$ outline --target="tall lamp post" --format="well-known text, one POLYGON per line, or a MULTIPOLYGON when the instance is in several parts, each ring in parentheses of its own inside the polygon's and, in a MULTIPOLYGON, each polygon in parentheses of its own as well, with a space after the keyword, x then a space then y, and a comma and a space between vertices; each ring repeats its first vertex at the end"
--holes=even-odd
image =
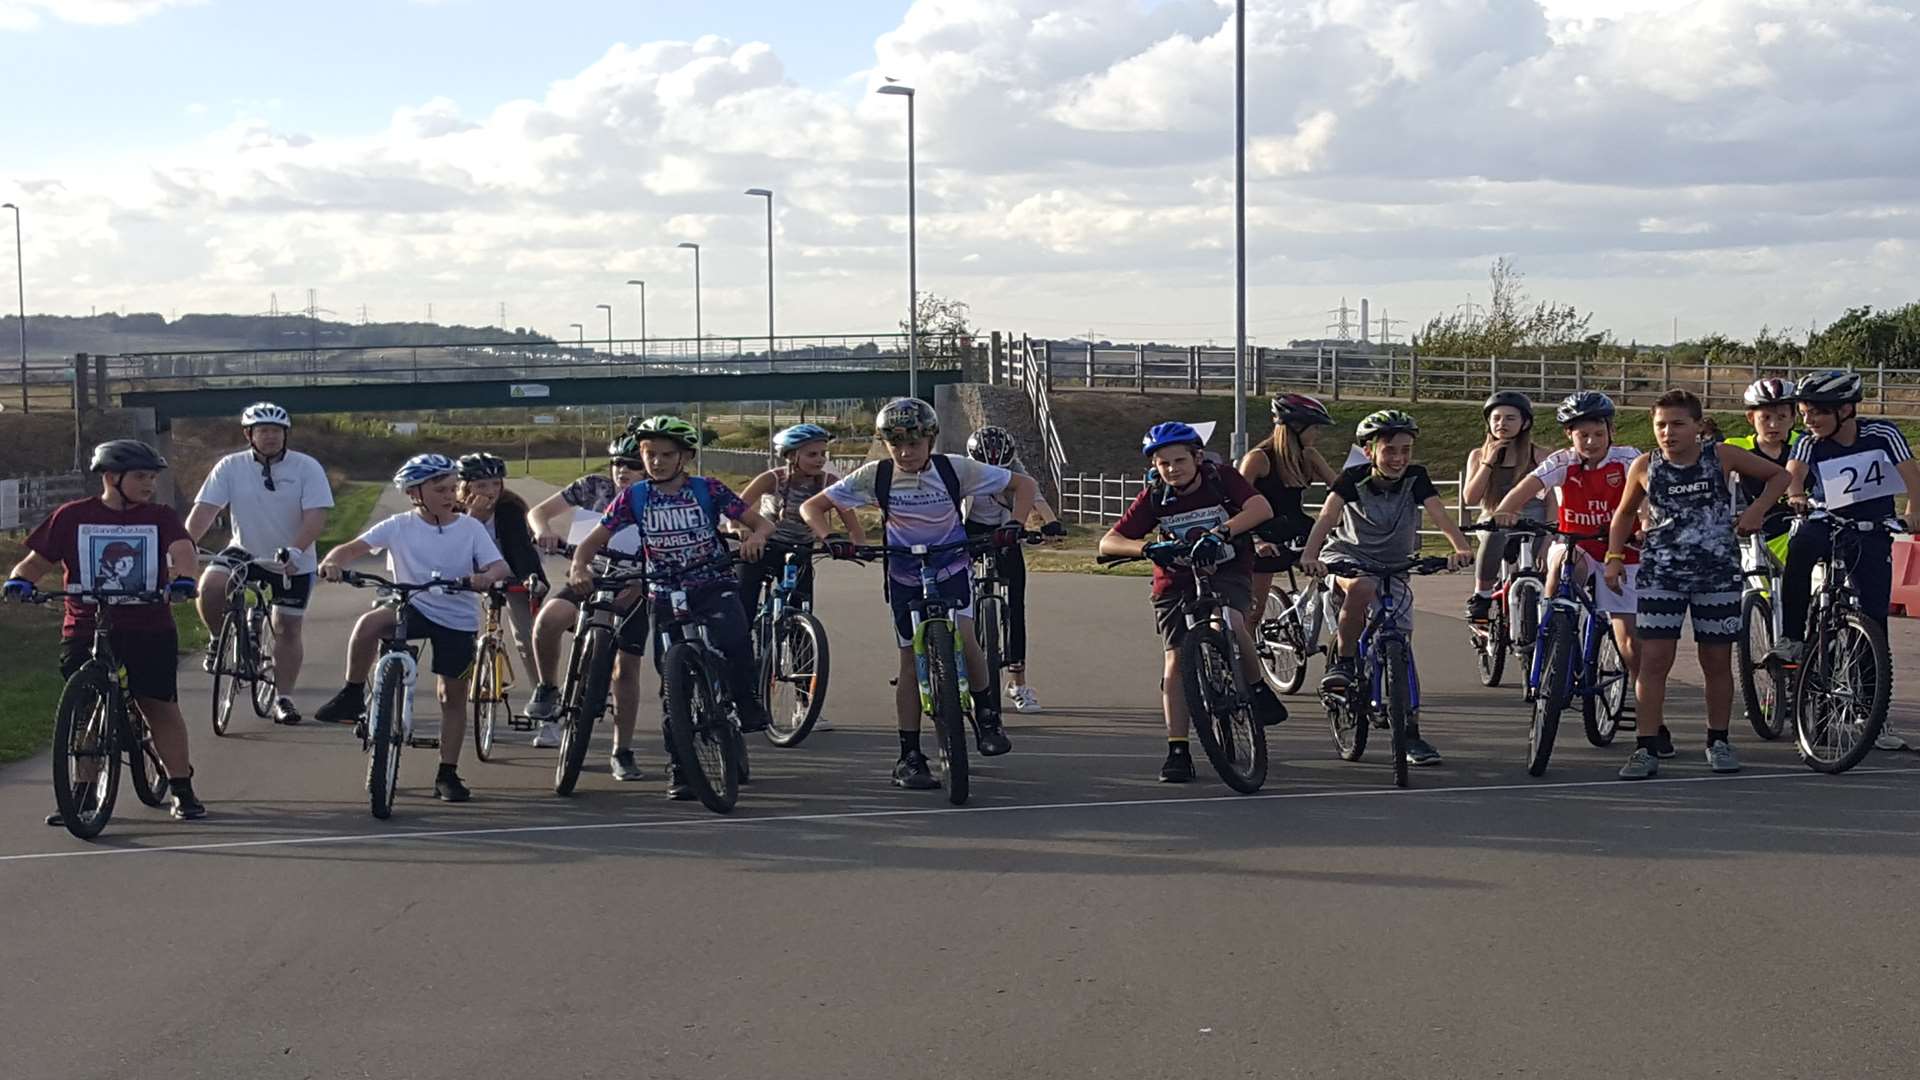
POLYGON ((575 329, 577 334, 577 342, 579 347, 584 348, 584 325, 577 323, 569 323, 570 328, 575 329))
POLYGON ((646 363, 647 340, 645 290, 645 280, 629 279, 626 284, 639 287, 640 343, 640 354, 642 366, 646 363))
POLYGON ((608 355, 608 363, 612 363, 613 351, 613 312, 612 305, 603 303, 596 305, 596 309, 604 311, 606 315, 607 331, 606 339, 608 355))
POLYGON ((908 174, 910 314, 909 321, 909 397, 917 397, 917 371, 918 367, 917 344, 917 250, 915 172, 914 88, 894 83, 879 86, 877 92, 884 95, 904 96, 907 103, 907 146, 908 174))
MULTIPOLYGON (((768 345, 767 356, 769 373, 773 373, 775 356, 775 298, 773 212, 774 194, 772 190, 764 188, 751 188, 744 193, 748 196, 763 197, 766 201, 768 305, 768 345)), ((775 401, 770 398, 768 402, 769 435, 771 448, 771 438, 776 426, 775 401)))
POLYGON ((20 208, 11 202, 0 205, 0 209, 9 209, 14 212, 16 231, 16 258, 18 309, 19 315, 20 373, 23 414, 31 412, 28 387, 28 364, 26 318, 24 303, 24 278, 20 208))
POLYGON ((1231 443, 1233 460, 1238 461, 1247 453, 1248 440, 1245 389, 1245 378, 1247 351, 1246 310, 1245 151, 1245 34, 1246 12, 1245 0, 1236 0, 1235 41, 1236 115, 1235 141, 1236 327, 1234 390, 1234 430, 1231 443))
MULTIPOLYGON (((680 242, 676 247, 692 250, 694 257, 694 288, 696 331, 696 373, 698 373, 698 365, 704 358, 704 340, 701 314, 700 279, 700 245, 693 242, 680 242)), ((704 405, 696 402, 696 423, 700 431, 704 432, 704 405)), ((703 437, 696 444, 696 468, 701 463, 704 446, 703 437)))

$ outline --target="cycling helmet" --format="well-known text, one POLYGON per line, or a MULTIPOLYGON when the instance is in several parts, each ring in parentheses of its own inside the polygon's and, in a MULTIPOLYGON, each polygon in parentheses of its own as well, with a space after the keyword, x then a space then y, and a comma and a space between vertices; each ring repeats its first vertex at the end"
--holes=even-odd
POLYGON ((1796 395, 1794 385, 1787 380, 1775 377, 1770 377, 1757 380, 1748 386, 1743 394, 1743 405, 1749 409, 1794 402, 1796 395))
POLYGON ((935 437, 940 429, 935 409, 925 401, 915 398, 900 398, 890 402, 880 410, 875 419, 875 435, 888 443, 897 443, 935 437))
POLYGON ((1556 419, 1564 426, 1578 421, 1596 419, 1611 421, 1615 414, 1615 405, 1610 397, 1597 391, 1578 391, 1567 396, 1556 409, 1556 419))
POLYGON ((1800 380, 1794 395, 1797 401, 1811 404, 1824 405, 1857 404, 1863 399, 1863 385, 1861 377, 1855 372, 1836 369, 1809 374, 1800 380))
POLYGON ((639 439, 630 432, 617 437, 610 441, 607 448, 607 453, 610 460, 639 460, 639 439))
POLYGON ((254 403, 243 410, 240 420, 244 429, 261 424, 270 424, 290 429, 291 421, 288 412, 283 408, 275 404, 263 401, 254 403))
POLYGON ((1517 391, 1496 391, 1487 398, 1483 405, 1483 419, 1489 417, 1494 409, 1504 406, 1516 409, 1521 415, 1526 426, 1531 427, 1534 421, 1533 404, 1525 394, 1517 391))
POLYGON ((463 456, 457 461, 460 478, 467 481, 506 478, 508 469, 507 462, 498 456, 483 452, 475 452, 463 456))
POLYGON ((1143 437, 1141 451, 1143 455, 1150 455, 1160 448, 1175 445, 1190 445, 1196 448, 1204 446, 1204 441, 1199 434, 1190 424, 1174 421, 1160 423, 1151 428, 1143 437))
POLYGON ((664 414, 654 416, 631 426, 628 433, 637 441, 665 438, 672 441, 687 450, 694 450, 700 445, 700 434, 692 424, 678 417, 664 414))
POLYGON ((1018 449, 1017 443, 1012 434, 1002 427, 990 426, 981 427, 969 437, 965 450, 970 458, 989 465, 1000 466, 1008 465, 1017 457, 1018 449))
POLYGON ((450 457, 436 453, 430 453, 415 456, 407 460, 394 475, 392 482, 397 489, 405 493, 420 485, 439 477, 459 473, 459 467, 450 457))
POLYGON ((1389 437, 1403 433, 1417 435, 1419 430, 1417 422, 1411 414, 1397 409, 1378 410, 1362 419, 1356 429, 1355 439, 1363 445, 1378 437, 1389 437))
POLYGON ((94 450, 89 471, 122 473, 137 470, 161 471, 168 467, 167 461, 152 447, 141 441, 129 439, 118 439, 98 444, 94 450))
POLYGON ((793 452, 811 442, 831 441, 832 434, 821 426, 810 423, 803 423, 783 429, 773 437, 774 448, 783 456, 793 452))
POLYGON ((1287 393, 1274 396, 1271 401, 1271 411, 1275 423, 1294 424, 1305 426, 1330 425, 1334 420, 1325 405, 1319 399, 1303 394, 1287 393))

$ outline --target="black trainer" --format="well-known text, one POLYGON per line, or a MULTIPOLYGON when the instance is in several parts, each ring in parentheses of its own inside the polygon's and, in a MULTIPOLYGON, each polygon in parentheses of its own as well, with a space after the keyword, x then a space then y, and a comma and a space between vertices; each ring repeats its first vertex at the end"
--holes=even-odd
POLYGON ((680 801, 687 801, 695 798, 696 794, 690 785, 686 782, 683 772, 677 762, 669 765, 668 776, 668 796, 671 800, 680 801))
POLYGON ((897 763, 892 774, 892 782, 896 786, 913 790, 928 790, 940 788, 940 781, 932 775, 925 755, 917 750, 904 755, 897 763))
POLYGON ((434 784, 435 796, 442 801, 453 803, 469 801, 471 795, 470 791, 458 775, 454 768, 443 765, 438 771, 434 784))
POLYGON ((753 733, 766 730, 770 725, 770 718, 765 708, 755 699, 750 697, 735 702, 740 729, 744 733, 753 733))
POLYGON ((315 720, 324 723, 354 723, 364 718, 366 711, 364 690, 358 687, 345 686, 315 712, 315 720))
POLYGON ((1283 723, 1288 719, 1289 714, 1286 706, 1268 685, 1262 681, 1253 685, 1250 690, 1254 714, 1263 726, 1272 726, 1283 723))
POLYGON ((1169 783, 1189 783, 1196 777, 1191 753, 1171 748, 1159 774, 1159 781, 1169 783))
POLYGON ((1335 658, 1329 665, 1328 670, 1320 681, 1319 688, 1323 693, 1343 693, 1355 678, 1357 662, 1355 657, 1340 656, 1335 658))
POLYGON ((1469 597, 1466 606, 1466 616, 1469 621, 1479 625, 1489 622, 1492 598, 1489 594, 1475 593, 1469 597))
POLYGON ((977 736, 976 744, 980 753, 984 756, 996 756, 1008 753, 1011 749, 1011 741, 1004 731, 1002 720, 995 710, 976 707, 977 736))
POLYGON ((206 816, 206 808, 193 794, 190 778, 169 780, 170 806, 169 811, 172 817, 179 820, 194 820, 206 816))

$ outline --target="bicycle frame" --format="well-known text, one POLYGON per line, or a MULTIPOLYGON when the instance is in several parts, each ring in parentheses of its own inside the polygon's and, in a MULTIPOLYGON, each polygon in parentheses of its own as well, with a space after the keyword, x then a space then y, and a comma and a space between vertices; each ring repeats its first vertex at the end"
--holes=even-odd
MULTIPOLYGON (((1546 601, 1539 623, 1544 630, 1555 612, 1566 611, 1579 622, 1581 646, 1575 658, 1570 697, 1594 697, 1605 692, 1612 680, 1602 682, 1595 678, 1602 635, 1611 634, 1611 619, 1600 612, 1587 585, 1578 581, 1571 552, 1577 551, 1578 536, 1559 534, 1559 541, 1571 553, 1563 562, 1555 595, 1546 601)), ((1529 695, 1539 694, 1549 650, 1537 647, 1534 652, 1527 679, 1529 695)))
POLYGON ((1400 629, 1396 618, 1393 583, 1403 576, 1399 574, 1377 574, 1369 572, 1366 576, 1373 577, 1377 583, 1376 595, 1357 645, 1356 660, 1366 672, 1371 708, 1378 709, 1384 706, 1384 671, 1375 646, 1381 640, 1397 641, 1404 644, 1408 662, 1410 700, 1408 704, 1409 712, 1417 713, 1420 707, 1420 687, 1417 666, 1410 638, 1400 629))
POLYGON ((374 673, 395 659, 401 666, 404 691, 401 698, 400 733, 403 741, 409 741, 413 738, 414 693, 418 677, 418 661, 416 648, 407 639, 410 605, 394 593, 381 597, 381 603, 395 608, 396 619, 393 630, 381 638, 380 654, 375 663, 374 673))
POLYGON ((1743 558, 1744 594, 1758 593, 1769 600, 1772 640, 1781 640, 1784 625, 1783 604, 1779 603, 1783 585, 1784 566, 1773 554, 1762 535, 1757 533, 1747 538, 1743 558))
POLYGON ((911 550, 919 559, 920 599, 909 603, 917 687, 922 715, 932 719, 934 712, 926 640, 926 628, 930 623, 943 622, 949 627, 954 644, 954 667, 962 712, 970 718, 972 713, 971 689, 964 648, 957 620, 949 615, 947 601, 938 595, 937 569, 926 545, 914 545, 911 550))

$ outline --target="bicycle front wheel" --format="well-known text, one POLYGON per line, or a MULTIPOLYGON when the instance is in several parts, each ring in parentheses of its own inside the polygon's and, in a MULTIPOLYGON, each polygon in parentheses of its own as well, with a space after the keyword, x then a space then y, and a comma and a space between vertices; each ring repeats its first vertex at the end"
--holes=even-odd
POLYGON ((239 695, 245 632, 238 611, 230 611, 221 624, 214 654, 215 662, 212 676, 211 719, 213 730, 217 736, 225 736, 228 731, 235 702, 239 695))
POLYGON ((1759 591, 1749 591, 1743 599, 1741 608, 1742 632, 1735 640, 1734 661, 1746 715, 1756 734, 1764 740, 1778 740, 1785 733, 1785 720, 1778 668, 1766 663, 1765 658, 1773 647, 1772 608, 1769 599, 1759 591))
POLYGON ((664 707, 669 753, 702 804, 715 813, 730 813, 738 798, 738 771, 734 758, 737 732, 723 712, 706 675, 705 666, 698 647, 686 641, 672 646, 663 661, 664 707))
POLYGON ((997 596, 982 596, 977 602, 975 623, 986 662, 988 685, 995 685, 1000 678, 1005 661, 1006 629, 1004 623, 1005 609, 1003 600, 997 596))
POLYGON ((924 645, 928 675, 928 682, 940 769, 950 804, 963 805, 969 796, 969 768, 967 742, 967 721, 961 704, 952 623, 935 621, 924 625, 924 645))
POLYGON ((1891 677, 1890 657, 1883 628, 1857 611, 1848 610, 1821 626, 1810 637, 1795 686, 1793 703, 1799 749, 1804 762, 1814 771, 1836 774, 1854 767, 1870 752, 1884 724, 1888 708, 1891 677))
POLYGON ((829 663, 828 641, 822 623, 809 612, 794 610, 785 613, 774 631, 763 669, 764 703, 771 717, 766 738, 778 747, 798 746, 811 733, 823 710, 828 685, 829 663))
POLYGON ((1218 625, 1209 623, 1190 630, 1181 645, 1182 686, 1192 728, 1217 774, 1233 790, 1246 795, 1258 791, 1266 778, 1268 755, 1264 727, 1252 716, 1250 698, 1231 643, 1218 625))
POLYGON ((1484 632, 1473 632, 1475 650, 1482 686, 1497 687, 1502 679, 1509 646, 1508 626, 1504 603, 1498 603, 1490 611, 1488 624, 1484 632))
POLYGON ((496 721, 505 710, 504 693, 500 690, 502 661, 499 648, 495 641, 488 639, 482 642, 476 657, 470 693, 475 753, 480 761, 490 760, 496 721))
POLYGON ((1609 625, 1600 629, 1593 668, 1594 692, 1585 696, 1583 702, 1583 728, 1588 741, 1596 747, 1606 747, 1612 743, 1617 733, 1628 690, 1628 673, 1609 625))
POLYGON ((1380 655, 1383 704, 1386 711, 1391 736, 1394 783, 1401 788, 1409 787, 1408 732, 1412 708, 1411 699, 1411 659, 1406 642, 1395 638, 1381 642, 1380 655))
POLYGON ((78 839, 91 840, 105 828, 111 817, 119 783, 118 728, 115 718, 117 690, 103 669, 90 663, 68 680, 57 706, 52 761, 55 801, 66 829, 78 839))
POLYGON ((135 793, 141 803, 149 807, 158 808, 166 804, 170 790, 166 771, 152 743, 150 731, 136 704, 127 702, 123 714, 125 722, 118 739, 120 748, 124 753, 135 793))
POLYGON ((1556 609, 1547 622, 1541 644, 1547 649, 1539 688, 1534 700, 1529 735, 1529 774, 1536 777, 1544 775, 1551 757, 1562 712, 1571 699, 1573 670, 1577 644, 1572 612, 1556 609))
POLYGON ((1292 611, 1293 599, 1282 586, 1269 588, 1263 619, 1258 629, 1259 659, 1263 678, 1275 693, 1289 695, 1299 692, 1306 678, 1308 648, 1296 614, 1292 611))
POLYGON ((591 626, 586 630, 587 640, 580 653, 582 667, 574 684, 578 689, 561 726, 561 736, 554 791, 559 795, 566 796, 572 793, 585 763, 594 728, 605 709, 609 694, 616 647, 612 630, 604 626, 591 626))
POLYGON ((372 686, 372 699, 367 720, 369 760, 367 788, 371 813, 377 819, 387 819, 391 814, 397 786, 400 759, 404 741, 402 717, 408 691, 403 664, 395 660, 382 662, 377 669, 372 686))
POLYGON ((263 613, 257 623, 252 625, 249 634, 253 655, 253 678, 251 684, 252 708, 259 719, 271 719, 277 688, 275 676, 274 641, 271 617, 263 613))

